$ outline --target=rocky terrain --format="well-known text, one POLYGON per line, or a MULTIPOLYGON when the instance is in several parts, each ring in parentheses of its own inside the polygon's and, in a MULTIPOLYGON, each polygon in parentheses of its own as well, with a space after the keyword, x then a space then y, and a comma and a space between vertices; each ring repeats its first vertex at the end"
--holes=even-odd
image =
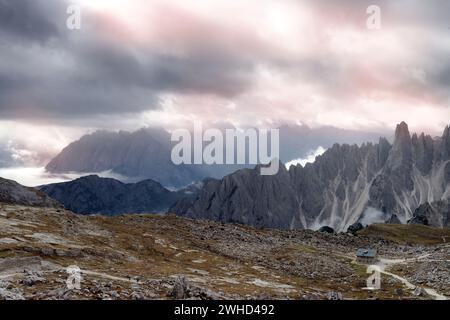
POLYGON ((82 216, 59 208, 43 208, 0 203, 0 299, 266 299, 442 299, 450 297, 450 230, 417 225, 374 225, 359 231, 354 235, 348 232, 339 234, 306 230, 291 231, 259 229, 246 226, 185 218, 172 215, 130 215, 113 217, 101 216, 82 216), (361 247, 371 247, 378 250, 381 260, 382 277, 380 290, 366 290, 366 266, 355 262, 355 251, 361 247), (67 284, 69 266, 78 266, 81 271, 80 288, 68 289, 67 284))
POLYGON ((442 136, 437 138, 425 135, 410 134, 407 124, 403 122, 396 127, 395 139, 392 145, 385 138, 381 138, 378 144, 369 143, 361 145, 336 144, 316 159, 314 163, 292 166, 287 171, 281 163, 279 173, 273 176, 261 176, 258 168, 241 170, 227 176, 221 180, 208 182, 193 201, 180 201, 168 211, 187 217, 204 218, 226 222, 237 222, 259 227, 268 227, 288 229, 318 229, 323 226, 329 226, 338 231, 344 231, 353 224, 359 222, 366 224, 389 221, 399 222, 404 224, 409 222, 427 224, 439 227, 450 226, 450 215, 448 201, 450 197, 450 127, 446 127, 442 136))
POLYGON ((194 196, 202 184, 195 184, 178 191, 170 191, 157 182, 152 180, 146 180, 135 183, 123 183, 117 180, 109 178, 101 178, 95 175, 91 175, 68 182, 52 184, 39 187, 39 190, 61 203, 66 208, 76 213, 85 214, 97 214, 113 215, 131 213, 145 213, 164 212, 176 201, 184 197, 189 197, 194 196))

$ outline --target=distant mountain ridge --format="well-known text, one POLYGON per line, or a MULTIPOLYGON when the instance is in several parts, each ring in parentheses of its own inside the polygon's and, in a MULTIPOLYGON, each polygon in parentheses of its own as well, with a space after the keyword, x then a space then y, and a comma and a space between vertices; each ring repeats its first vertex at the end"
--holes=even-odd
POLYGON ((123 183, 117 180, 109 178, 101 178, 95 175, 80 178, 69 182, 59 183, 42 186, 39 189, 52 198, 57 200, 64 205, 66 209, 82 214, 94 214, 115 215, 131 213, 153 213, 164 212, 176 201, 184 197, 189 197, 195 194, 199 187, 194 185, 186 189, 178 191, 171 191, 165 188, 158 182, 151 180, 146 180, 136 183, 123 183))
MULTIPOLYGON (((88 173, 99 173, 110 170, 126 177, 131 177, 135 180, 151 179, 160 182, 163 186, 179 188, 208 177, 219 178, 243 168, 252 166, 238 165, 174 165, 171 160, 172 143, 170 139, 170 134, 164 129, 146 128, 131 133, 123 131, 117 132, 98 131, 83 137, 67 146, 46 166, 46 170, 52 173, 65 173, 69 172, 88 173)), ((327 148, 336 142, 359 143, 378 140, 378 134, 364 133, 327 127, 312 129, 306 126, 282 126, 280 130, 280 155, 282 162, 304 157, 310 152, 320 146, 327 148)))
POLYGON ((170 157, 170 144, 166 143, 171 140, 167 131, 152 129, 143 129, 132 133, 122 131, 116 132, 99 131, 85 136, 69 145, 46 166, 46 170, 53 173, 78 172, 83 173, 88 172, 92 173, 110 170, 125 176, 156 180, 166 186, 184 186, 194 181, 198 181, 202 176, 198 170, 190 166, 177 166, 172 163, 170 157))
POLYGON ((377 144, 369 143, 361 145, 336 144, 328 150, 313 163, 305 166, 291 166, 288 171, 281 163, 279 173, 274 176, 260 176, 258 168, 241 170, 225 177, 219 181, 212 181, 206 184, 195 199, 180 201, 168 210, 182 216, 211 219, 227 222, 237 222, 260 227, 270 227, 288 229, 318 228, 327 225, 339 231, 345 230, 354 223, 362 220, 367 221, 378 219, 398 221, 405 223, 421 213, 416 211, 421 205, 428 203, 434 210, 421 210, 425 213, 433 213, 434 217, 430 221, 438 227, 449 226, 450 214, 445 203, 450 197, 450 131, 447 125, 441 138, 434 139, 427 135, 410 135, 407 124, 403 122, 396 127, 395 139, 392 145, 385 138, 381 138, 377 144))

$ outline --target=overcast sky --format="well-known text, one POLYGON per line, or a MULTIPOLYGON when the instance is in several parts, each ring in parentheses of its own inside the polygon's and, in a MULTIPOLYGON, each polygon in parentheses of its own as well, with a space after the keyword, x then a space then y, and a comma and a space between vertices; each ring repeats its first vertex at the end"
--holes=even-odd
POLYGON ((284 0, 71 0, 81 7, 81 30, 69 30, 66 26, 68 2, 61 0, 0 0, 0 157, 44 158, 58 151, 74 138, 97 128, 116 129, 136 129, 143 126, 161 125, 170 128, 185 126, 192 120, 202 120, 209 123, 228 122, 238 126, 275 126, 282 122, 304 123, 311 126, 332 125, 338 127, 369 131, 393 130, 396 123, 405 119, 413 130, 439 134, 450 120, 450 0, 340 1, 284 0), (381 8, 381 30, 368 30, 366 8, 373 3, 381 8))

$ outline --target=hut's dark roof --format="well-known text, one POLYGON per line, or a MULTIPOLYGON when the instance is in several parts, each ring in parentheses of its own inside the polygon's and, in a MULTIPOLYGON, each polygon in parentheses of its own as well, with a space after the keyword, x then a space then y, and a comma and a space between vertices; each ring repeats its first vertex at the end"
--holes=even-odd
POLYGON ((369 249, 361 248, 359 249, 358 249, 356 254, 358 258, 359 257, 363 257, 374 258, 376 255, 376 250, 372 249, 369 249))

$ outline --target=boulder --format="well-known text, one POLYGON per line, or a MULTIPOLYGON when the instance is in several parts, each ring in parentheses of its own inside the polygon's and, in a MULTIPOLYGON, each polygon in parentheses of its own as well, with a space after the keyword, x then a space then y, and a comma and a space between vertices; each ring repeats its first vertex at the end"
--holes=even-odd
POLYGON ((330 300, 343 300, 343 296, 342 293, 338 292, 328 292, 327 295, 327 299, 330 300))
POLYGON ((413 294, 417 296, 419 296, 423 297, 428 295, 424 288, 420 287, 416 287, 414 290, 413 294))
POLYGON ((332 228, 328 226, 322 226, 318 231, 320 232, 334 234, 335 232, 336 231, 332 228))
POLYGON ((364 229, 364 227, 360 222, 356 222, 358 223, 355 223, 349 226, 347 230, 348 233, 356 234, 358 231, 364 229))
POLYGON ((13 288, 13 287, 8 281, 0 280, 0 300, 25 300, 24 295, 23 297, 23 292, 17 288, 13 288))
POLYGON ((189 284, 184 276, 178 276, 175 281, 175 283, 169 295, 169 296, 178 300, 185 299, 189 298, 189 287, 188 289, 189 284))
POLYGON ((409 222, 406 223, 410 224, 423 225, 429 225, 429 223, 427 217, 423 215, 415 215, 417 216, 413 216, 413 218, 407 221, 409 222))

